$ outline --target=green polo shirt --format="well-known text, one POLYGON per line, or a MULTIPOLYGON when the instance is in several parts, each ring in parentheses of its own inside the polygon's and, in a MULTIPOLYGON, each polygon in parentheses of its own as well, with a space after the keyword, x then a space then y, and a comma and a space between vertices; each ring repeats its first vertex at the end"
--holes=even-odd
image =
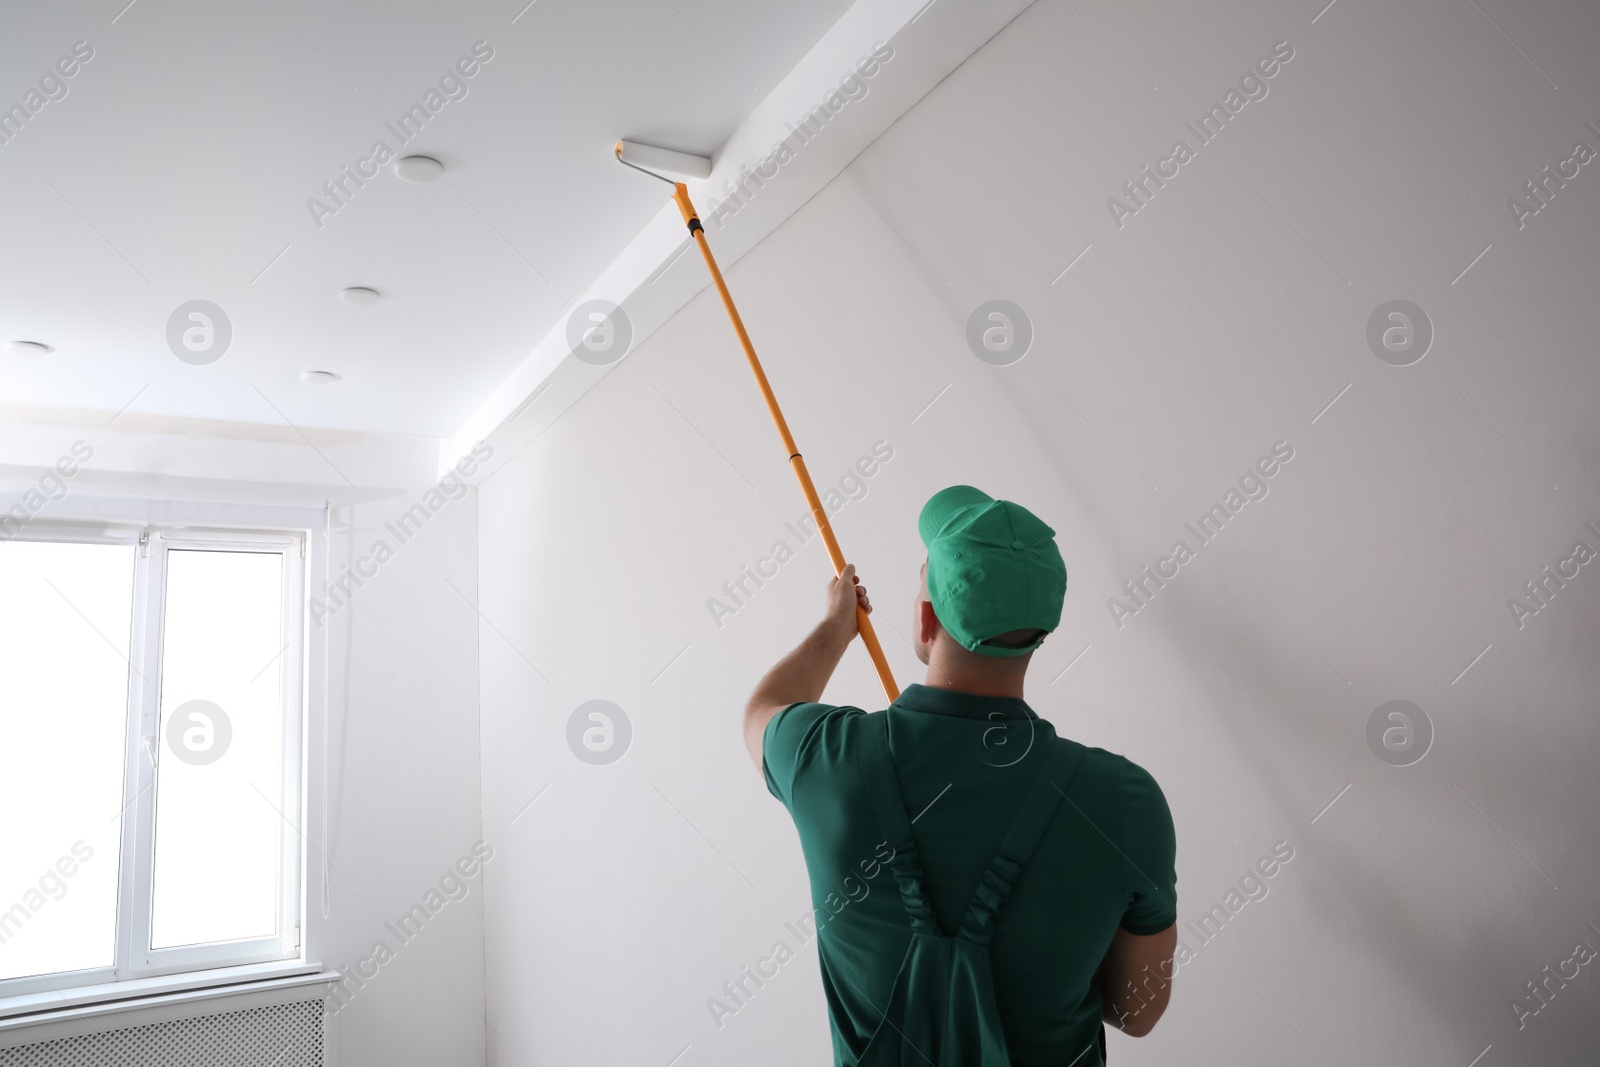
MULTIPOLYGON (((891 757, 940 928, 953 933, 1049 746, 1083 747, 1083 758, 1041 843, 998 916, 991 945, 994 981, 1004 1032, 1016 1067, 1095 1067, 1101 1063, 1101 1000, 1092 980, 1118 926, 1138 935, 1162 931, 1176 922, 1175 834, 1166 800, 1151 774, 1119 755, 1062 738, 1021 699, 986 697, 912 684, 887 711, 891 757)), ((891 854, 862 783, 858 751, 868 714, 855 708, 801 702, 772 718, 763 737, 764 769, 769 789, 792 813, 808 868, 824 990, 830 1011, 837 1065, 852 1067, 876 1029, 912 934, 897 886, 883 861, 891 854)))

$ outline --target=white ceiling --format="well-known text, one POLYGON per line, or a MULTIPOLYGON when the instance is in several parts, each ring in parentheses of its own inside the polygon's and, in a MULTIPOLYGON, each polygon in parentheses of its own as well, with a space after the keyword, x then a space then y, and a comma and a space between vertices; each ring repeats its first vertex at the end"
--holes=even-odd
POLYGON ((498 3, 346 3, 334 9, 300 0, 261 0, 225 6, 185 0, 10 7, 0 14, 0 106, 9 107, 81 39, 95 55, 9 144, 0 145, 0 193, 6 205, 6 240, 0 246, 0 340, 42 340, 58 349, 51 357, 0 355, 0 401, 439 436, 452 434, 661 206, 661 187, 615 164, 609 146, 621 135, 710 154, 847 9, 847 0, 751 4, 728 0, 545 0, 498 3), (400 146, 384 125, 408 109, 478 40, 494 48, 490 60, 402 151, 432 155, 446 163, 448 181, 410 185, 384 170, 318 228, 306 202, 380 140, 400 146), (220 362, 194 367, 175 358, 164 336, 170 313, 189 299, 210 299, 229 315, 235 336, 220 362), (345 286, 372 286, 384 295, 374 308, 347 307, 337 296, 345 286), (308 386, 298 376, 310 368, 343 375, 335 386, 308 386))

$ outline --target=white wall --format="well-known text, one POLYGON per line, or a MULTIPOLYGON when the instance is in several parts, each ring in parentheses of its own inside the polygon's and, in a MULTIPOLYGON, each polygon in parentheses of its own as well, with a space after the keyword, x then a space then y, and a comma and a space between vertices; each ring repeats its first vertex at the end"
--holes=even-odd
POLYGON ((323 740, 329 763, 329 857, 337 870, 328 877, 332 908, 321 957, 324 962, 378 976, 354 993, 340 1015, 343 1067, 420 1063, 469 1066, 484 1063, 482 874, 473 849, 484 836, 480 828, 478 748, 475 503, 471 495, 443 506, 412 539, 403 543, 386 526, 424 497, 428 467, 404 491, 354 508, 355 529, 335 545, 335 563, 356 562, 380 539, 396 552, 330 622, 330 731, 323 740), (398 922, 418 903, 434 915, 414 936, 398 922), (446 878, 461 861, 475 877, 446 878))
MULTIPOLYGON (((1029 701, 1065 734, 1127 754, 1157 775, 1178 820, 1181 922, 1195 921, 1276 841, 1296 848, 1265 900, 1249 904, 1181 971, 1170 1013, 1149 1039, 1111 1038, 1117 1063, 1470 1063, 1570 1063, 1596 1040, 1591 967, 1519 1030, 1510 1001, 1581 939, 1600 949, 1594 703, 1600 580, 1590 566, 1520 630, 1506 601, 1581 539, 1600 550, 1594 407, 1600 397, 1590 296, 1600 218, 1590 166, 1519 232, 1506 201, 1581 137, 1600 150, 1593 9, 1338 4, 1325 12, 1248 2, 1149 9, 1040 0, 920 104, 728 276, 814 476, 829 483, 881 438, 895 455, 834 521, 873 592, 885 645, 901 684, 920 678, 902 632, 922 555, 914 520, 928 494, 959 481, 1023 502, 1055 526, 1072 577, 1062 627, 1035 661, 1029 701), (1296 54, 1225 130, 1119 230, 1105 202, 1171 143, 1280 39, 1296 54), (1177 539, 1279 440, 1295 454, 1220 537, 1120 628, 1106 602, 1177 539), (994 297, 1021 305, 1038 335, 1027 357, 1007 368, 980 363, 963 338, 969 313, 994 297), (1437 331, 1430 353, 1408 368, 1380 363, 1363 337, 1372 310, 1399 297, 1424 307, 1437 331), (1397 697, 1421 706, 1437 735, 1422 762, 1396 768, 1367 747, 1368 717, 1397 697)), ((705 603, 805 510, 720 307, 706 291, 480 488, 483 834, 497 846, 485 893, 490 1063, 827 1063, 826 1011, 811 947, 719 1030, 705 1002, 810 907, 794 830, 742 751, 737 713, 756 678, 815 622, 829 568, 816 540, 718 629, 705 603), (592 767, 567 747, 568 716, 593 698, 621 705, 635 733, 620 762, 592 767)), ((881 707, 870 663, 853 649, 826 697, 881 707)))
POLYGON ((215 503, 332 506, 333 536, 313 535, 309 569, 315 598, 329 568, 367 556, 380 537, 396 552, 343 606, 311 629, 308 798, 304 822, 307 893, 305 925, 308 958, 332 968, 358 968, 376 976, 354 991, 338 1015, 342 1067, 412 1063, 468 1066, 484 1063, 482 877, 445 886, 453 895, 406 945, 387 927, 427 895, 480 838, 478 756, 476 596, 476 503, 471 491, 441 506, 405 544, 383 526, 420 501, 436 478, 437 440, 7 405, 0 428, 0 488, 25 489, 78 439, 95 453, 70 482, 67 498, 40 511, 39 520, 83 506, 90 497, 169 500, 169 508, 215 503), (393 955, 386 963, 372 958, 380 940, 393 955))

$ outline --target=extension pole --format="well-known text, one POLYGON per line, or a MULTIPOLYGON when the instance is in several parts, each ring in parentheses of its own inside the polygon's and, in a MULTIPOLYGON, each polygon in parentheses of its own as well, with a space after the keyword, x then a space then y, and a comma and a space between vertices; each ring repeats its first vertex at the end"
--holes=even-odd
MULTIPOLYGON (((841 573, 846 562, 802 457, 799 452, 709 245, 702 226, 683 183, 674 183, 674 200, 701 252, 789 457, 790 462, 827 549, 837 575, 841 573)), ((892 704, 900 694, 867 613, 858 604, 857 617, 859 633, 876 669, 885 692, 892 704)))

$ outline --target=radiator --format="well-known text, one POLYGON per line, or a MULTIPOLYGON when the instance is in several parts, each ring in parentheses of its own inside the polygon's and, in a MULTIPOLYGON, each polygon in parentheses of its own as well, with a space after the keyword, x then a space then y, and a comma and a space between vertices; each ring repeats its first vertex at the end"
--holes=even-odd
POLYGON ((0 1049, 0 1067, 324 1067, 324 1002, 319 998, 144 1024, 72 1036, 0 1049))

